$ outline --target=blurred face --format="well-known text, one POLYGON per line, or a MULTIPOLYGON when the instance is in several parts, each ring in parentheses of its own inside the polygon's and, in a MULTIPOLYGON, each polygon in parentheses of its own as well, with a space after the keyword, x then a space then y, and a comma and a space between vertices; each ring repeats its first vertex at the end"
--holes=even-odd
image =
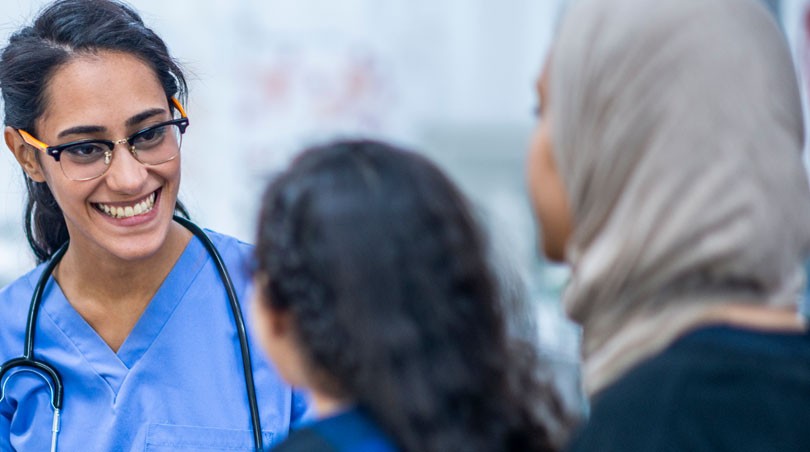
MULTIPOLYGON (((153 166, 145 166, 136 160, 124 142, 115 146, 107 172, 98 178, 82 181, 71 180, 63 172, 58 162, 51 157, 29 146, 20 148, 37 158, 21 157, 23 151, 14 151, 33 180, 47 182, 64 214, 71 241, 70 250, 80 249, 102 257, 110 257, 125 260, 138 260, 154 255, 166 242, 171 226, 180 179, 180 158, 153 166)), ((36 131, 30 131, 37 139, 52 146, 84 139, 98 139, 119 140, 154 124, 172 119, 166 95, 153 70, 137 58, 124 53, 102 51, 95 55, 79 56, 57 70, 52 77, 46 91, 46 105, 44 113, 36 122, 36 131)), ((17 140, 19 134, 6 128, 6 142, 17 140)))
POLYGON ((542 247, 545 255, 551 260, 561 262, 565 259, 565 247, 571 233, 572 225, 571 215, 563 182, 557 169, 554 157, 550 123, 554 119, 549 117, 547 105, 548 101, 548 63, 536 86, 537 96, 540 103, 539 119, 532 137, 527 165, 529 189, 534 211, 541 228, 542 247))

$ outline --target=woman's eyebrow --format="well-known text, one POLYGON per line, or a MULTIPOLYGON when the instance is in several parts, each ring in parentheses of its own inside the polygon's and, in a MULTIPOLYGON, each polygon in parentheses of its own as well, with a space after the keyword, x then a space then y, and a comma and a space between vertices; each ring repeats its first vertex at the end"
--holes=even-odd
POLYGON ((60 131, 56 138, 62 138, 69 135, 78 134, 88 134, 102 132, 107 131, 106 127, 100 126, 76 126, 60 131))
MULTIPOLYGON (((62 138, 69 135, 80 134, 87 134, 98 133, 107 131, 107 128, 103 126, 91 125, 83 125, 69 128, 62 131, 57 135, 57 138, 62 138)), ((125 125, 129 127, 139 124, 145 120, 157 115, 164 113, 167 110, 160 108, 153 108, 137 114, 129 118, 125 121, 125 125)))
POLYGON ((154 108, 137 114, 133 116, 126 120, 125 124, 128 126, 133 126, 139 124, 145 120, 157 115, 162 114, 166 112, 166 110, 161 108, 154 108))

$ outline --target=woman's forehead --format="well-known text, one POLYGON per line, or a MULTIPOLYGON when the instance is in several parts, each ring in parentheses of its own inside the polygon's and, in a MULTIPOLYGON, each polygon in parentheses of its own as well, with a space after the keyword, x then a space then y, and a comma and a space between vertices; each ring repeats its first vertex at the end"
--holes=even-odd
POLYGON ((116 123, 146 109, 168 108, 165 93, 153 69, 137 57, 126 53, 102 51, 97 53, 78 55, 55 71, 46 87, 44 111, 37 123, 52 123, 63 125, 116 123))

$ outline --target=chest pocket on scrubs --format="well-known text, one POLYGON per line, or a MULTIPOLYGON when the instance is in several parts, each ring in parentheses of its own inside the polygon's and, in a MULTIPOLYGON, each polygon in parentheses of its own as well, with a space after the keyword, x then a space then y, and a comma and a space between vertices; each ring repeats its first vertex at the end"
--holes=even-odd
MULTIPOLYGON (((147 430, 145 451, 152 452, 165 452, 181 450, 218 451, 253 451, 255 447, 251 430, 239 430, 163 424, 150 424, 147 430)), ((263 441, 265 448, 274 444, 276 435, 269 432, 263 432, 263 441)))

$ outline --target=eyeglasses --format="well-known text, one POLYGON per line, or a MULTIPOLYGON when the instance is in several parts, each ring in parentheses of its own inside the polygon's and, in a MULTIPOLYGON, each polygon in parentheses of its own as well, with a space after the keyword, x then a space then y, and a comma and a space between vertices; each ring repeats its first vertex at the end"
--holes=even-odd
POLYGON ((58 162, 65 176, 76 181, 84 181, 97 178, 106 173, 112 160, 113 152, 116 145, 126 143, 131 154, 143 165, 154 166, 173 160, 178 155, 182 142, 182 136, 190 123, 186 113, 177 99, 173 97, 170 100, 180 114, 180 118, 174 119, 149 126, 127 137, 116 141, 97 139, 88 139, 50 146, 35 138, 25 130, 17 129, 24 141, 28 144, 44 152, 58 162))

